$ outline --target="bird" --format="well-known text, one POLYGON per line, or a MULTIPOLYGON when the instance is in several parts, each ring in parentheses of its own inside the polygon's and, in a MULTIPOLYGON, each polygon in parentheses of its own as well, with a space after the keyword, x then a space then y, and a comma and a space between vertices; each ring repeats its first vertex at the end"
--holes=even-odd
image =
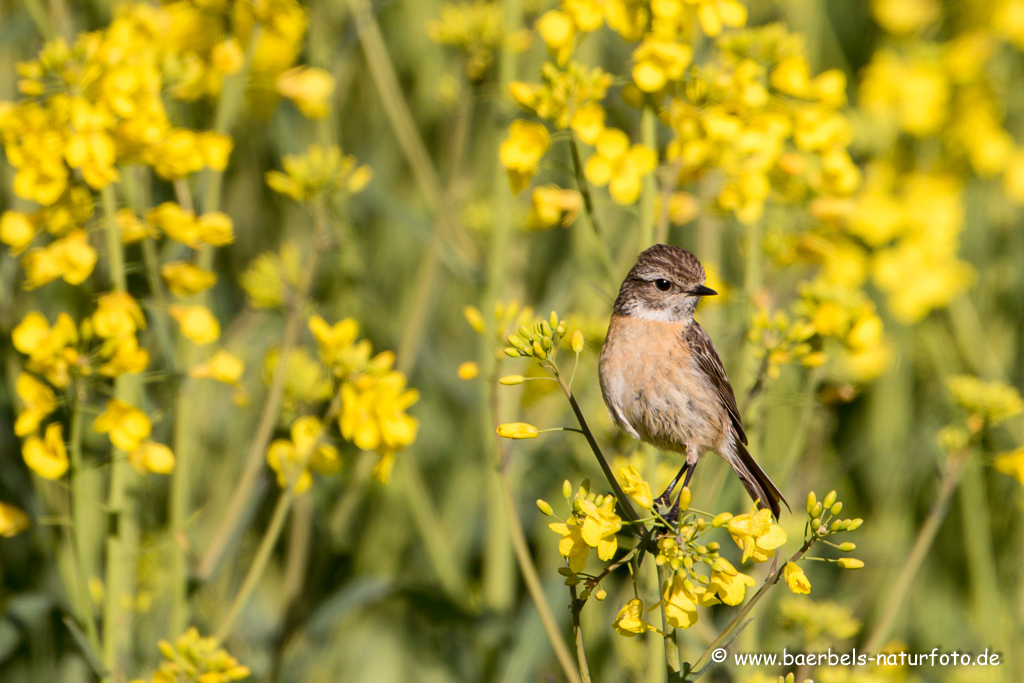
POLYGON ((705 269, 689 250, 659 243, 643 251, 619 288, 599 362, 599 379, 603 397, 615 423, 630 436, 662 450, 684 454, 685 463, 659 500, 666 504, 681 476, 687 475, 683 485, 687 487, 698 460, 709 451, 716 452, 727 461, 758 508, 769 508, 777 520, 781 512, 780 501, 789 507, 779 489, 751 456, 734 392, 719 355, 710 337, 693 317, 700 298, 718 293, 705 285, 705 269))

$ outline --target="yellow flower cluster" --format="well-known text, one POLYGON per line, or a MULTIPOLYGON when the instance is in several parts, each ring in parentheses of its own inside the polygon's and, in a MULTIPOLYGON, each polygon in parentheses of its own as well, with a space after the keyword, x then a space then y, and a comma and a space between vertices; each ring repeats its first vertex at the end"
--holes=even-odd
POLYGON ((322 474, 329 475, 337 473, 342 465, 337 449, 333 446, 323 442, 325 429, 318 418, 310 416, 303 416, 294 421, 290 428, 291 440, 274 440, 268 449, 267 458, 268 465, 276 472, 279 485, 283 488, 291 488, 296 495, 304 492, 313 484, 310 468, 322 474))
MULTIPOLYGON (((285 390, 285 414, 294 412, 302 405, 313 405, 327 399, 334 393, 331 377, 337 382, 340 401, 337 419, 340 436, 362 450, 379 452, 379 459, 373 474, 381 481, 387 483, 396 453, 415 441, 419 422, 405 411, 419 399, 418 391, 406 388, 406 376, 393 369, 395 354, 385 351, 371 357, 372 348, 368 340, 357 341, 359 326, 355 319, 347 318, 333 325, 315 315, 309 318, 308 326, 319 350, 320 364, 310 358, 302 348, 294 349, 289 356, 285 390)), ((293 486, 297 494, 310 486, 311 478, 307 466, 326 474, 335 473, 340 466, 340 460, 333 446, 322 444, 324 427, 313 417, 300 417, 292 423, 292 439, 275 441, 267 455, 268 463, 277 473, 282 486, 293 486)), ((278 372, 276 352, 267 361, 267 378, 278 372)))
MULTIPOLYGON (((569 570, 575 575, 584 571, 592 548, 597 548, 599 559, 608 560, 613 557, 618 546, 616 535, 622 526, 622 519, 614 512, 615 498, 611 496, 603 496, 589 491, 589 480, 585 480, 574 496, 568 480, 563 485, 563 491, 572 511, 567 520, 548 524, 549 528, 561 536, 558 546, 559 554, 566 559, 569 570)), ((551 505, 544 503, 549 511, 551 505)))
POLYGON ((27 514, 18 507, 0 501, 0 537, 9 538, 27 529, 30 524, 30 520, 27 514))
MULTIPOLYGON (((164 659, 152 677, 151 683, 174 683, 184 680, 197 681, 204 683, 227 683, 248 678, 251 674, 249 668, 241 664, 224 649, 218 647, 218 642, 212 637, 201 637, 197 629, 192 626, 172 644, 165 640, 159 640, 158 647, 164 659)), ((136 679, 131 683, 150 683, 141 679, 136 679)))
POLYGON ((521 32, 506 34, 501 3, 476 0, 468 3, 445 3, 441 6, 439 18, 430 23, 428 30, 430 38, 439 44, 457 47, 464 53, 466 76, 472 81, 477 82, 484 79, 492 66, 496 55, 503 45, 509 45, 518 52, 528 46, 529 36, 521 32))
POLYGON ((987 381, 968 375, 961 375, 948 378, 946 384, 956 403, 968 413, 968 423, 976 433, 983 424, 995 424, 1024 412, 1024 400, 1016 388, 999 381, 987 381))
MULTIPOLYGON (((852 136, 850 124, 839 110, 845 103, 846 76, 836 69, 812 77, 800 40, 775 25, 722 35, 717 42, 721 57, 694 71, 694 81, 681 90, 671 87, 672 80, 666 76, 666 85, 657 89, 662 106, 661 117, 674 133, 666 157, 680 168, 680 185, 712 172, 723 174, 725 181, 715 198, 719 208, 734 213, 742 223, 759 221, 769 199, 785 202, 800 201, 809 194, 847 197, 860 183, 860 173, 846 150, 852 136)), ((641 90, 660 84, 651 76, 637 85, 641 90)))
POLYGON ((897 319, 909 323, 918 321, 934 309, 942 307, 974 282, 974 269, 957 257, 964 221, 963 182, 952 174, 922 173, 897 173, 892 163, 882 159, 868 166, 863 188, 852 200, 839 202, 821 201, 812 206, 812 213, 846 233, 830 238, 823 260, 827 278, 851 287, 860 287, 869 275, 880 290, 887 294, 889 308, 897 319))
POLYGON ((270 170, 266 175, 266 183, 274 190, 300 202, 307 201, 320 194, 333 191, 342 191, 352 195, 358 193, 368 184, 372 177, 371 169, 367 166, 359 166, 352 155, 343 156, 339 146, 326 147, 313 144, 301 155, 286 155, 283 160, 284 172, 270 170))

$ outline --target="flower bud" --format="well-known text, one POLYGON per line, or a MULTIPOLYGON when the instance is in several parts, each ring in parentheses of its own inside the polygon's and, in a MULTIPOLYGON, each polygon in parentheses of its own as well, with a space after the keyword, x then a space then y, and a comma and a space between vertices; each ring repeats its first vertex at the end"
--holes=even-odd
POLYGON ((812 490, 807 497, 806 510, 809 515, 811 514, 817 502, 815 494, 812 490))
POLYGON ((515 423, 507 423, 499 425, 496 431, 500 437, 513 439, 519 439, 534 438, 538 436, 539 432, 538 428, 530 424, 519 422, 515 423))
POLYGON ((552 346, 552 339, 546 336, 541 338, 540 342, 545 351, 551 350, 552 346))
POLYGON ((679 502, 679 510, 683 512, 687 511, 690 505, 691 501, 691 495, 690 491, 688 487, 684 487, 681 492, 679 502))
POLYGON ((837 495, 835 490, 833 490, 828 493, 823 501, 823 508, 830 508, 836 501, 837 495))
POLYGON ((546 337, 550 337, 552 333, 552 328, 547 321, 541 321, 539 325, 539 331, 540 335, 546 337))
POLYGON ((584 338, 582 332, 579 330, 575 330, 572 337, 572 349, 574 353, 579 354, 583 350, 584 346, 584 338))
POLYGON ((715 552, 719 551, 720 547, 720 543, 712 541, 707 544, 707 550, 711 552, 715 552))
POLYGON ((477 364, 471 361, 466 361, 457 367, 457 376, 461 379, 467 381, 476 378, 479 372, 479 368, 477 364))
POLYGON ((499 379, 499 383, 503 385, 517 385, 522 383, 525 381, 525 377, 521 375, 509 375, 503 377, 499 379))
POLYGON ((851 520, 847 528, 848 531, 852 531, 860 527, 863 523, 863 519, 859 518, 854 518, 856 519, 851 520))
POLYGON ((836 563, 841 569, 859 569, 864 567, 863 561, 853 558, 842 558, 836 561, 836 563))
POLYGON ((468 305, 464 307, 463 313, 470 326, 478 333, 484 333, 486 329, 486 325, 483 317, 480 311, 474 306, 468 305))
POLYGON ((550 504, 545 501, 539 498, 536 502, 537 507, 544 515, 549 516, 553 516, 553 510, 550 504))
POLYGON ((594 597, 599 601, 605 600, 607 596, 607 592, 603 588, 599 588, 598 590, 593 593, 594 597))
POLYGON ((519 329, 519 335, 522 339, 527 340, 533 338, 533 332, 529 328, 522 324, 519 329))
POLYGON ((538 341, 534 341, 532 345, 533 353, 534 356, 542 360, 546 359, 547 355, 542 345, 538 341))
POLYGON ((820 517, 816 517, 811 520, 811 528, 812 532, 817 532, 821 525, 821 521, 820 517))
POLYGON ((830 511, 832 515, 837 515, 841 512, 842 508, 842 502, 837 502, 831 506, 830 511))
POLYGON ((565 321, 560 321, 556 329, 557 333, 563 337, 567 330, 567 326, 565 321))
POLYGON ((562 487, 562 494, 564 498, 569 499, 572 495, 572 486, 569 480, 564 480, 562 487))
POLYGON ((505 355, 512 358, 517 358, 521 357, 520 351, 514 348, 510 347, 506 347, 503 351, 504 351, 505 355))
POLYGON ((714 528, 719 528, 727 524, 729 520, 733 517, 732 513, 728 512, 723 512, 714 517, 711 523, 714 528))
POLYGON ((816 517, 820 517, 823 511, 823 506, 820 502, 815 504, 809 514, 812 518, 816 517))
POLYGON ((557 329, 558 325, 558 317, 556 311, 551 311, 549 318, 549 325, 551 329, 557 329))
POLYGON ((853 551, 856 547, 855 543, 849 542, 844 542, 838 546, 839 550, 843 552, 849 552, 853 551))

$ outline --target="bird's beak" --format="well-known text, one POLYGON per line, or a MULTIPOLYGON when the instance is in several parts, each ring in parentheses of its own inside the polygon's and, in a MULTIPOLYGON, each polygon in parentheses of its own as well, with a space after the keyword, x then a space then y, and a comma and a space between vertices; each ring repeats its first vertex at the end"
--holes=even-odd
POLYGON ((714 290, 702 284, 689 291, 691 293, 700 296, 706 296, 717 295, 718 293, 714 290))

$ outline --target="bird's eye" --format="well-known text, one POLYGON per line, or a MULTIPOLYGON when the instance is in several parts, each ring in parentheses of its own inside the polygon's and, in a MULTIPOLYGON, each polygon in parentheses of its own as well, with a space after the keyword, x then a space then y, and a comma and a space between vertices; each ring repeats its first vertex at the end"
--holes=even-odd
POLYGON ((671 284, 667 279, 660 278, 653 281, 658 290, 664 292, 670 290, 671 284))

